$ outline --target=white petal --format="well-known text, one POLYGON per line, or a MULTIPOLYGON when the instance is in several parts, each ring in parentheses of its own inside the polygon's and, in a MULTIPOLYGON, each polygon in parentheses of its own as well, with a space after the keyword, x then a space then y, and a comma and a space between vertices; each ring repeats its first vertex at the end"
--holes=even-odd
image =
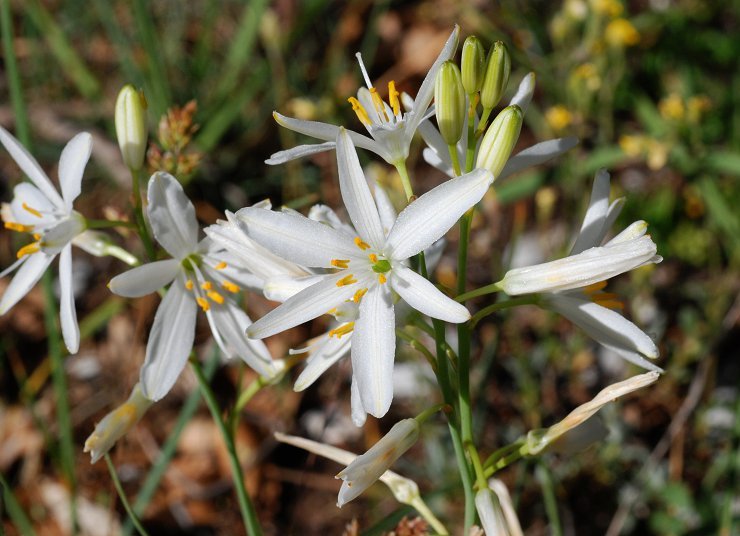
POLYGON ((577 254, 582 252, 589 248, 600 245, 607 230, 603 228, 609 211, 610 181, 608 171, 602 169, 598 171, 595 177, 588 208, 585 216, 577 239, 571 251, 571 255, 577 254))
POLYGON ((18 259, 12 264, 1 272, 0 273, 0 278, 2 278, 11 273, 27 260, 27 258, 26 257, 22 257, 18 259))
POLYGON ((72 209, 73 201, 79 196, 81 189, 81 183, 84 171, 91 154, 92 144, 92 137, 88 132, 83 132, 78 134, 68 142, 61 155, 60 159, 58 172, 62 195, 67 211, 72 209))
POLYGON ((385 238, 377 208, 361 166, 355 149, 345 129, 340 129, 337 141, 337 154, 339 181, 340 189, 345 206, 352 222, 359 235, 371 245, 374 249, 379 250, 383 245, 385 238))
POLYGON ((265 344, 261 341, 247 338, 245 331, 251 324, 249 317, 240 309, 227 299, 223 305, 214 305, 210 310, 213 316, 214 322, 229 351, 228 357, 236 355, 260 375, 268 379, 273 377, 280 369, 278 360, 274 362, 265 344))
MULTIPOLYGON (((278 124, 293 131, 327 141, 335 142, 339 131, 339 126, 313 121, 307 121, 284 116, 277 112, 273 112, 273 116, 278 124)), ((368 137, 353 131, 347 131, 355 146, 372 151, 382 156, 381 152, 385 153, 374 140, 368 137)))
POLYGON ((548 140, 536 144, 523 150, 510 158, 499 175, 498 180, 502 180, 504 178, 527 168, 541 164, 564 153, 574 147, 578 144, 578 138, 571 137, 548 140))
POLYGON ((394 309, 389 290, 387 285, 377 285, 364 296, 360 303, 360 314, 354 326, 351 352, 353 375, 356 378, 363 408, 370 414, 378 418, 383 417, 389 409, 393 396, 393 366, 395 355, 395 322, 394 309))
POLYGON ((169 259, 167 260, 157 261, 133 268, 115 277, 109 282, 108 287, 112 292, 118 295, 131 298, 140 297, 155 292, 170 283, 181 270, 181 262, 176 259, 169 259))
POLYGON ((59 221, 54 225, 43 232, 42 237, 39 243, 42 250, 49 254, 57 254, 76 237, 84 231, 86 227, 86 221, 78 212, 72 211, 68 217, 59 221))
POLYGON ((270 336, 301 324, 328 312, 346 300, 350 299, 361 286, 356 284, 337 286, 337 281, 349 274, 345 269, 336 274, 328 275, 321 282, 317 283, 295 295, 251 325, 247 331, 248 337, 261 339, 270 336))
POLYGON ((531 72, 524 77, 520 83, 514 96, 511 100, 510 105, 518 105, 522 110, 522 112, 526 112, 532 98, 535 86, 535 73, 531 72))
POLYGON ((75 308, 72 269, 71 243, 61 250, 59 261, 60 303, 60 310, 61 328, 64 342, 70 354, 76 354, 79 348, 80 335, 75 308))
POLYGON ((376 184, 374 189, 375 195, 375 201, 377 206, 378 212, 383 229, 384 237, 389 233, 397 218, 397 212, 384 188, 377 184, 376 184))
POLYGON ((55 256, 56 255, 48 255, 42 252, 38 252, 27 257, 6 289, 0 302, 0 314, 4 314, 29 292, 32 287, 37 283, 55 256))
POLYGON ((418 253, 443 236, 467 210, 475 205, 483 196, 493 181, 493 175, 486 170, 478 169, 472 172, 445 182, 420 197, 404 209, 400 214, 389 234, 386 245, 386 254, 397 260, 402 260, 418 253))
POLYGON ((146 357, 140 373, 140 380, 144 396, 156 402, 166 395, 174 384, 185 365, 193 345, 197 306, 193 296, 185 288, 182 280, 178 279, 170 288, 157 310, 147 346, 146 357))
POLYGON ((345 233, 353 239, 356 235, 355 229, 350 225, 342 221, 330 207, 322 204, 316 204, 311 207, 309 211, 308 218, 329 226, 336 230, 345 233))
POLYGON ((54 217, 49 214, 59 210, 37 187, 30 183, 26 182, 22 182, 14 187, 14 197, 11 203, 11 209, 13 217, 13 221, 26 225, 40 225, 45 226, 54 221, 54 217), (42 213, 41 219, 40 217, 23 208, 23 204, 37 211, 42 213))
POLYGON ((314 344, 315 350, 311 351, 306 363, 305 367, 295 382, 294 386, 294 390, 298 392, 302 391, 310 386, 330 367, 349 352, 351 345, 351 334, 347 334, 341 337, 331 337, 326 334, 320 337, 321 340, 314 344))
POLYGON ((33 156, 9 133, 0 126, 0 141, 23 172, 35 185, 43 194, 45 197, 57 207, 61 209, 65 207, 65 203, 49 179, 33 156))
POLYGON ((278 276, 267 280, 264 284, 263 292, 266 299, 273 301, 283 302, 305 289, 319 282, 324 279, 325 275, 313 275, 301 277, 287 276, 278 276))
POLYGON ((364 408, 356 378, 353 373, 351 383, 351 417, 353 424, 357 427, 361 427, 365 424, 367 417, 367 413, 364 408))
POLYGON ((425 147, 422 152, 422 156, 426 163, 442 172, 448 177, 454 177, 454 172, 452 166, 452 164, 445 161, 440 157, 440 155, 431 149, 425 147))
POLYGON ((394 290, 412 307, 424 314, 447 322, 460 323, 470 320, 470 314, 464 306, 445 295, 426 279, 412 270, 397 263, 393 268, 390 280, 394 290))
POLYGON ((292 213, 281 213, 250 207, 237 212, 236 217, 245 224, 249 237, 278 255, 292 262, 311 267, 332 267, 331 259, 355 259, 361 252, 348 236, 326 225, 292 213))
POLYGON ((431 102, 434 95, 434 87, 438 71, 443 63, 453 57, 457 48, 460 29, 459 25, 455 25, 454 29, 424 79, 414 100, 414 110, 410 115, 406 128, 412 135, 424 118, 424 114, 426 110, 431 102))
POLYGON ((599 343, 612 349, 629 360, 649 370, 661 370, 641 356, 657 358, 659 353, 654 341, 634 324, 617 312, 587 300, 572 296, 567 293, 553 295, 548 301, 548 307, 560 313, 582 329, 591 337, 599 343))
POLYGON ((171 256, 180 259, 192 253, 198 244, 198 226, 193 205, 185 195, 182 187, 175 177, 165 172, 156 172, 150 179, 148 187, 148 199, 149 205, 147 209, 154 236, 157 240, 171 256))
POLYGON ((269 159, 265 160, 265 163, 269 165, 277 165, 304 157, 328 151, 334 149, 336 144, 333 140, 319 144, 311 144, 301 145, 285 150, 279 151, 271 155, 269 159))

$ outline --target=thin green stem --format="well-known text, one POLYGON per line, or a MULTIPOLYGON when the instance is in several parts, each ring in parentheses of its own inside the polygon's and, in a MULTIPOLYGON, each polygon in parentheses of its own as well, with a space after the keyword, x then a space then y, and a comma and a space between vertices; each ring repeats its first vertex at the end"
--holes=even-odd
POLYGON ((153 243, 144 219, 140 186, 141 170, 135 170, 131 169, 134 207, 134 217, 139 235, 145 248, 147 255, 150 260, 154 260, 155 256, 155 252, 153 243))
POLYGON ((0 28, 2 35, 3 58, 8 82, 11 105, 15 116, 15 122, 16 136, 23 145, 30 151, 30 132, 25 102, 23 98, 21 81, 13 45, 13 36, 14 36, 10 6, 10 0, 0 0, 0 28))
POLYGON ((486 128, 488 119, 492 111, 492 107, 488 109, 484 109, 481 117, 479 123, 477 131, 475 133, 476 138, 482 135, 486 128))
POLYGON ((107 452, 104 456, 113 483, 119 497, 131 521, 141 536, 148 536, 148 533, 134 512, 128 500, 118 477, 117 472, 112 462, 108 453, 107 452))
POLYGON ((550 524, 551 532, 552 536, 562 536, 563 532, 559 517, 557 502, 552 477, 549 471, 541 462, 536 468, 535 473, 542 489, 545 508, 550 524))
POLYGON ((448 147, 448 151, 451 159, 453 170, 455 176, 461 176, 461 170, 458 153, 457 152, 457 144, 449 144, 448 147))
POLYGON ((448 407, 447 404, 437 404, 423 411, 415 417, 414 417, 417 422, 421 425, 433 415, 441 410, 448 407))
POLYGON ((221 410, 199 363, 195 358, 190 361, 198 381, 201 393, 224 440, 228 453, 236 492, 245 528, 249 536, 257 536, 262 534, 256 512, 245 487, 242 469, 236 450, 233 436, 221 415, 221 410))
MULTIPOLYGON (((458 395, 460 412, 460 420, 463 444, 472 443, 472 410, 470 396, 470 360, 471 330, 468 323, 461 323, 457 325, 458 341, 458 385, 459 391, 458 395)), ((474 208, 470 208, 460 219, 460 235, 458 251, 457 286, 456 290, 458 295, 464 293, 466 282, 468 247, 472 219, 474 208)))
POLYGON ((437 535, 445 536, 449 534, 449 532, 444 525, 440 522, 422 499, 418 496, 412 499, 409 504, 416 509, 419 514, 427 521, 437 535))
POLYGON ((501 454, 496 458, 492 460, 492 459, 495 454, 488 458, 484 464, 484 473, 487 478, 516 461, 522 458, 526 453, 526 443, 521 441, 500 449, 496 452, 501 454))
POLYGON ((459 302, 463 302, 476 297, 484 295, 498 292, 502 290, 498 283, 493 283, 488 285, 463 294, 458 295, 455 300, 459 302))
POLYGON ((411 347, 420 352, 436 372, 437 367, 436 359, 432 353, 418 340, 411 335, 399 328, 396 328, 396 334, 398 338, 407 341, 411 347))
POLYGON ((395 167, 400 176, 403 188, 408 202, 410 202, 414 196, 412 187, 405 160, 403 160, 394 164, 395 167))
MULTIPOLYGON (((19 533, 28 536, 35 536, 35 532, 31 521, 12 492, 10 485, 6 480, 2 473, 0 473, 0 485, 2 488, 0 496, 3 499, 0 505, 4 506, 8 516, 14 524, 19 533)), ((0 524, 0 534, 2 534, 2 524, 0 524)), ((5 514, 1 510, 0 508, 0 513, 5 514)))
POLYGON ((465 444, 473 466, 476 478, 476 483, 479 489, 484 489, 487 487, 487 483, 484 470, 481 462, 479 454, 473 443, 471 442, 465 444))
POLYGON ((466 152, 465 171, 467 173, 471 172, 474 166, 474 162, 476 145, 475 127, 474 123, 475 119, 475 112, 478 104, 479 94, 477 93, 468 96, 470 104, 468 110, 467 142, 466 152))
POLYGON ((481 310, 473 316, 469 322, 471 330, 473 329, 478 322, 483 318, 497 311, 508 308, 523 305, 531 305, 538 304, 540 300, 539 296, 535 295, 529 295, 531 296, 526 296, 495 303, 481 310))

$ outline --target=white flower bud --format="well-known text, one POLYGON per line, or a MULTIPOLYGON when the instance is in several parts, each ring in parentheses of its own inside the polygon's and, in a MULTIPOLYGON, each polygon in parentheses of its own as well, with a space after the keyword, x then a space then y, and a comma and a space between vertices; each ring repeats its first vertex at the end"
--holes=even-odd
POLYGON ((122 88, 117 98, 115 109, 115 124, 117 136, 124 163, 132 170, 138 170, 142 168, 147 146, 147 132, 146 115, 147 103, 142 92, 137 90, 130 84, 122 88))
POLYGON ((499 101, 507 85, 511 67, 510 57, 507 49, 503 42, 497 41, 493 46, 489 53, 486 65, 484 78, 481 90, 481 104, 486 111, 494 108, 499 101))
POLYGON ((504 167, 509 158, 518 139, 521 130, 523 119, 523 114, 519 105, 505 107, 494 120, 488 129, 481 142, 475 168, 488 169, 496 178, 504 167))
POLYGON ((440 132, 447 145, 455 145, 461 137, 465 118, 465 96, 459 68, 453 61, 446 61, 442 65, 435 81, 435 112, 440 132))

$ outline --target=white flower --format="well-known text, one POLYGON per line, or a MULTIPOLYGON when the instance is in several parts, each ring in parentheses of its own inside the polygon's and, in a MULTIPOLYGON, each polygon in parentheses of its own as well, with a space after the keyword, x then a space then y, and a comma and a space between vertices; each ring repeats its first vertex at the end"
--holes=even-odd
POLYGON ((123 404, 105 416, 96 426, 93 432, 86 441, 84 447, 84 452, 91 452, 91 463, 95 463, 113 447, 117 440, 125 434, 135 425, 154 402, 143 395, 141 387, 137 382, 128 400, 123 404))
POLYGON ((127 297, 140 297, 155 291, 172 282, 156 313, 147 346, 145 361, 141 371, 140 379, 143 395, 154 401, 161 399, 171 388, 184 367, 193 344, 197 310, 199 306, 205 312, 215 340, 226 355, 230 357, 237 355, 261 375, 269 379, 282 371, 281 361, 273 361, 263 342, 248 339, 243 334, 252 321, 228 295, 255 284, 255 276, 239 268, 238 260, 218 250, 209 238, 198 241, 198 226, 193 205, 185 195, 178 181, 167 173, 157 172, 149 180, 147 211, 155 238, 173 258, 154 262, 132 269, 112 279, 108 286, 114 293, 127 297))
POLYGON ((380 478, 400 456, 404 454, 418 439, 420 426, 417 420, 413 418, 409 418, 397 422, 386 435, 382 438, 365 453, 359 456, 335 477, 343 481, 338 497, 337 507, 340 507, 358 496, 380 478))
MULTIPOLYGON (((398 165, 408 157, 410 143, 419 125, 429 114, 428 109, 434 94, 434 86, 437 73, 442 64, 453 57, 457 47, 460 27, 456 26, 420 86, 413 108, 405 112, 401 110, 399 95, 394 82, 390 82, 388 87, 390 105, 383 101, 372 84, 359 54, 357 56, 367 87, 359 89, 357 96, 349 99, 354 110, 371 137, 352 131, 347 132, 356 146, 373 152, 392 165, 398 165)), ((326 141, 321 144, 303 145, 273 154, 265 163, 272 165, 280 164, 297 158, 333 149, 340 127, 320 122, 300 120, 284 116, 275 111, 274 118, 282 127, 326 141)))
POLYGON ((497 496, 490 488, 484 488, 477 491, 475 497, 475 505, 484 531, 487 536, 509 536, 509 532, 502 508, 497 496))
POLYGON ((531 430, 527 435, 526 446, 529 455, 537 455, 564 435, 569 433, 589 419, 606 404, 613 402, 617 399, 636 390, 647 386, 655 382, 660 377, 658 372, 652 371, 647 373, 641 374, 611 385, 602 390, 590 401, 578 407, 570 413, 561 421, 546 429, 531 430))
MULTIPOLYGON (((541 164, 564 153, 577 145, 578 139, 574 137, 567 137, 544 141, 527 148, 510 157, 496 180, 500 180, 529 167, 541 164)), ((426 162, 444 173, 449 177, 455 177, 448 147, 437 128, 429 119, 425 119, 418 127, 419 131, 427 146, 423 151, 423 157, 426 162)), ((534 73, 530 73, 523 78, 509 106, 518 105, 525 112, 531 100, 534 89, 534 73)), ((467 149, 468 118, 466 113, 463 134, 457 144, 458 160, 464 163, 467 149)), ((404 105, 413 105, 413 100, 404 95, 404 105)), ((477 116, 474 124, 477 129, 477 116)))
POLYGON ((243 209, 236 214, 245 224, 249 236, 282 257, 304 266, 337 270, 319 277, 319 281, 295 295, 252 325, 247 332, 250 337, 263 338, 293 327, 339 307, 349 300, 359 304, 357 319, 333 334, 339 338, 352 331, 353 339, 351 354, 353 371, 359 397, 365 410, 378 418, 388 411, 392 397, 392 377, 395 348, 395 318, 391 288, 412 307, 429 316, 451 322, 460 323, 470 318, 467 309, 446 296, 431 283, 406 266, 407 259, 423 250, 442 236, 464 212, 480 200, 494 178, 488 171, 480 170, 446 182, 412 202, 398 217, 386 236, 379 212, 361 168, 349 135, 342 129, 337 140, 337 152, 341 194, 357 235, 353 237, 326 225, 293 213, 277 213, 251 208, 243 209))
POLYGON ((614 351, 627 360, 649 370, 662 371, 643 357, 658 358, 658 350, 651 338, 613 309, 622 309, 622 304, 614 294, 601 292, 606 284, 606 279, 647 264, 660 262, 662 258, 656 254, 656 245, 646 233, 647 225, 644 221, 635 222, 602 246, 600 245, 622 207, 623 199, 618 199, 609 204, 609 174, 602 169, 596 176, 589 205, 580 231, 569 257, 542 264, 510 270, 497 285, 509 295, 543 292, 541 304, 558 312, 580 327, 599 343, 614 351))
POLYGON ((86 226, 86 219, 73 209, 73 202, 80 195, 83 172, 91 153, 92 139, 89 133, 78 133, 65 147, 61 154, 58 171, 61 190, 61 196, 37 162, 14 137, 0 127, 0 141, 33 184, 22 182, 15 187, 13 200, 10 205, 3 205, 2 215, 6 229, 33 234, 35 241, 21 248, 17 253, 18 260, 0 274, 0 278, 18 269, 0 301, 0 314, 4 314, 29 292, 38 281, 55 257, 59 254, 60 314, 63 339, 70 353, 77 353, 79 346, 79 332, 74 301, 71 245, 79 238, 83 240, 86 226))

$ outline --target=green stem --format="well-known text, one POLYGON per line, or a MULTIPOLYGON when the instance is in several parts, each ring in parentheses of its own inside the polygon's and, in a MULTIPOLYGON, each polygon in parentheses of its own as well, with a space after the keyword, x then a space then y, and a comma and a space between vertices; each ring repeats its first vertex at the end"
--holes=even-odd
POLYGON ((447 536, 449 532, 444 525, 440 522, 422 499, 418 496, 411 500, 409 504, 416 509, 419 514, 427 521, 434 531, 434 533, 443 536, 447 536))
POLYGON ((155 260, 155 255, 154 246, 144 219, 141 196, 140 183, 140 178, 141 170, 135 170, 131 169, 132 181, 132 186, 134 201, 134 217, 139 235, 145 247, 149 260, 155 260))
POLYGON ((111 244, 105 247, 104 251, 107 255, 118 259, 130 266, 137 266, 141 264, 138 258, 130 253, 119 246, 111 244))
POLYGON ((499 285, 500 281, 499 283, 493 283, 488 285, 463 294, 458 295, 455 299, 459 302, 463 302, 476 297, 484 295, 498 292, 502 290, 499 285))
POLYGON ((403 160, 394 164, 395 167, 400 176, 403 188, 408 202, 410 202, 414 196, 412 187, 405 160, 403 160))
POLYGON ((396 328, 396 334, 398 338, 404 340, 409 343, 410 346, 421 353, 436 373, 437 366, 435 357, 422 343, 411 335, 399 328, 396 328))
POLYGON ((482 135, 486 128, 488 119, 492 111, 492 107, 488 109, 484 109, 483 113, 480 119, 477 131, 475 133, 476 138, 482 135))
POLYGON ((243 474, 240 462, 238 458, 233 437, 221 415, 221 411, 200 364, 195 358, 190 361, 198 381, 200 390, 225 443, 229 457, 232 473, 232 478, 234 482, 243 521, 248 535, 257 536, 262 534, 256 512, 245 487, 243 474))
POLYGON ((479 489, 487 489, 487 483, 484 470, 482 465, 480 459, 478 452, 473 443, 466 443, 466 445, 474 470, 476 477, 476 483, 479 489))
POLYGON ((23 145, 30 151, 30 132, 25 102, 23 98, 21 80, 14 51, 13 40, 14 36, 10 6, 10 0, 0 0, 0 29, 2 34, 3 57, 9 89, 11 105, 15 116, 15 124, 16 136, 23 145))
POLYGON ((522 441, 507 446, 500 449, 486 460, 484 464, 484 474, 486 478, 491 476, 500 470, 508 466, 512 463, 522 458, 526 451, 526 444, 522 441))
POLYGON ((457 152, 457 148, 456 144, 448 145, 448 151, 451 159, 453 170, 455 176, 461 176, 461 170, 458 153, 457 152))
POLYGON ((117 472, 112 462, 108 453, 104 455, 112 481, 120 499, 131 521, 141 536, 148 536, 148 533, 134 512, 128 500, 118 477, 117 472))
POLYGON ((470 105, 468 111, 468 127, 465 169, 466 173, 473 171, 476 145, 477 139, 475 133, 475 127, 474 123, 475 117, 475 111, 477 107, 479 97, 479 93, 474 94, 469 96, 470 105))
POLYGON ((535 472, 537 479, 540 483, 542 489, 545 508, 550 524, 551 532, 552 536, 562 536, 563 533, 560 521, 552 476, 547 468, 542 464, 538 464, 535 472))
POLYGON ((469 322, 471 330, 473 329, 478 322, 483 318, 499 310, 522 305, 534 305, 539 303, 540 299, 538 295, 529 295, 531 296, 526 296, 495 303, 481 310, 473 316, 469 322))

